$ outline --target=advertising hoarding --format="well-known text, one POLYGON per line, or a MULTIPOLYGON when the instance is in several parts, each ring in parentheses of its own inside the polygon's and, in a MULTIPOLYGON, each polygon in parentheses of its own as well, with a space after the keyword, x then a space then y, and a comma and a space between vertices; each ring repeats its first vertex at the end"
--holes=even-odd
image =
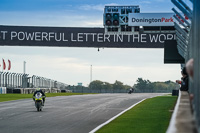
POLYGON ((114 48, 164 48, 164 40, 175 40, 175 33, 145 33, 139 32, 132 34, 115 34, 111 35, 104 32, 104 28, 94 28, 72 27, 43 27, 23 26, 0 26, 0 46, 36 46, 59 47, 96 47, 103 48, 101 47, 114 48))

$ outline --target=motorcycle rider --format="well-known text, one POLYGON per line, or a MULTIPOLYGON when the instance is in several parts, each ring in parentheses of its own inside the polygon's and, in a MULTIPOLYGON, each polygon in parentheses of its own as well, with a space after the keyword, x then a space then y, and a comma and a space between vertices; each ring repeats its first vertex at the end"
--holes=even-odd
POLYGON ((131 94, 133 92, 132 88, 130 88, 128 93, 131 94))
POLYGON ((35 102, 35 96, 38 92, 41 93, 43 98, 42 97, 43 101, 42 103, 44 104, 41 106, 44 106, 46 96, 44 92, 39 88, 37 88, 33 95, 33 99, 35 102))

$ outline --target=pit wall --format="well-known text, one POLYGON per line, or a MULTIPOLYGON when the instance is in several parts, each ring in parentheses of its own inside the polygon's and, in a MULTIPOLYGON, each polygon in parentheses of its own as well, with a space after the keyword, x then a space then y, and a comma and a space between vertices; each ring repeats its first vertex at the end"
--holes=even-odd
POLYGON ((198 133, 195 119, 194 117, 192 108, 189 95, 188 92, 183 91, 179 91, 179 96, 172 115, 170 123, 168 129, 166 133, 198 133))

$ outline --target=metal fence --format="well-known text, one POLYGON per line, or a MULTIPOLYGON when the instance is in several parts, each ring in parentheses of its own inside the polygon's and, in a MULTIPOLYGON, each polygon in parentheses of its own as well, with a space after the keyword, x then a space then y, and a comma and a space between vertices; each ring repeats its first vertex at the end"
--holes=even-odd
POLYGON ((65 89, 69 86, 67 84, 43 77, 34 75, 33 76, 29 76, 29 74, 16 73, 4 72, 0 72, 0 87, 13 88, 54 88, 65 89))
POLYGON ((196 119, 199 130, 200 132, 200 22, 200 1, 198 0, 188 0, 188 4, 190 2, 192 3, 192 7, 188 7, 190 6, 181 0, 171 0, 177 8, 179 11, 173 8, 172 10, 186 23, 183 23, 179 18, 179 24, 175 23, 178 46, 179 53, 185 58, 186 62, 193 57, 194 61, 194 77, 192 81, 190 78, 190 84, 189 88, 190 94, 194 95, 194 100, 192 100, 193 107, 194 111, 194 116, 196 119), (189 21, 185 19, 185 17, 179 13, 181 11, 189 20, 189 21))

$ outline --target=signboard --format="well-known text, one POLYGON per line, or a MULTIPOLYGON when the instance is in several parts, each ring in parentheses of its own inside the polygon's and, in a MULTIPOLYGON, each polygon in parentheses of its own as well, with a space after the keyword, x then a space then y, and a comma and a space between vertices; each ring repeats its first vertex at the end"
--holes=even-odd
POLYGON ((164 63, 167 64, 167 63, 170 64, 172 63, 177 64, 185 63, 185 59, 178 53, 177 45, 177 41, 175 40, 167 40, 169 41, 165 41, 164 48, 164 63))
POLYGON ((97 47, 120 48, 163 48, 164 46, 164 41, 167 40, 175 40, 175 34, 173 33, 138 33, 126 35, 120 34, 109 35, 104 33, 104 28, 94 28, 72 27, 40 27, 20 26, 0 26, 0 46, 41 46, 64 47, 97 47))
POLYGON ((129 13, 129 17, 128 24, 130 26, 174 26, 174 23, 175 19, 173 17, 174 14, 172 13, 129 13))

